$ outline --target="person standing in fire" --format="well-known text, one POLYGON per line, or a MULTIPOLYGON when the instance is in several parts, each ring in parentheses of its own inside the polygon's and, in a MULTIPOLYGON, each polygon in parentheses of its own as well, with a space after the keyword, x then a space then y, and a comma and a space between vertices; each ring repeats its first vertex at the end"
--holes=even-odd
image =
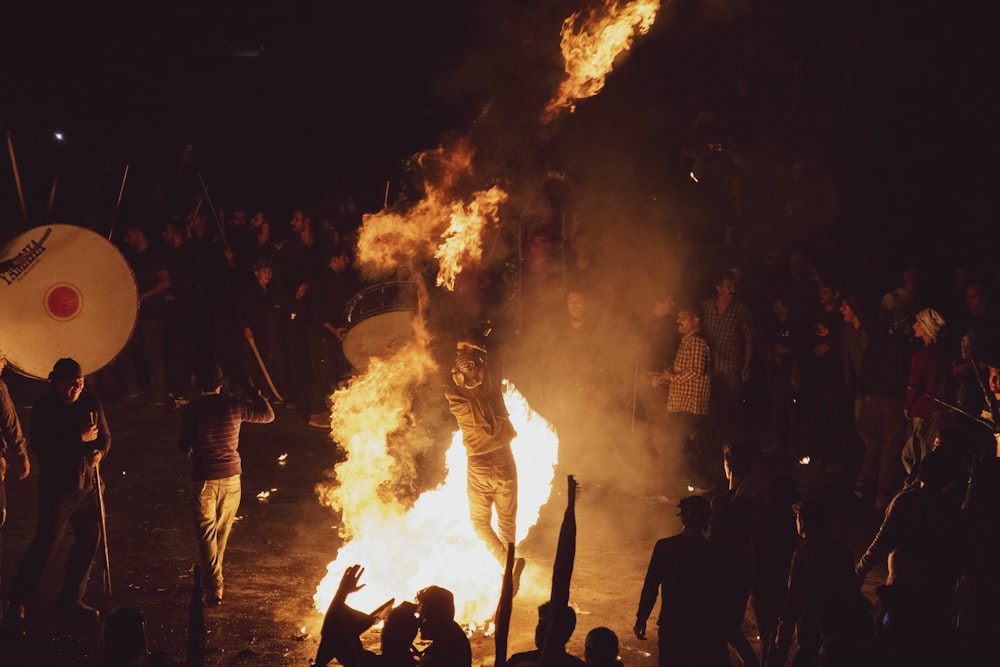
MULTIPOLYGON (((506 566, 507 544, 514 544, 516 537, 516 518, 518 499, 517 470, 510 443, 516 435, 503 399, 499 375, 489 363, 485 343, 464 338, 457 343, 456 359, 451 372, 454 385, 445 391, 449 407, 459 426, 467 454, 467 491, 471 521, 475 531, 502 566, 506 566), (499 534, 492 529, 491 520, 495 508, 499 534)), ((513 580, 515 594, 525 562, 522 557, 514 560, 513 580)))

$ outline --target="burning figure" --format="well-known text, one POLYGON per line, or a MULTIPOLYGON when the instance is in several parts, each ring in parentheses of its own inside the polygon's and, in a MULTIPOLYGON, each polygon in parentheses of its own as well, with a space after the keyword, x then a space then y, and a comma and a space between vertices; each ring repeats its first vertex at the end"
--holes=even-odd
MULTIPOLYGON (((446 397, 460 429, 467 456, 467 491, 470 515, 474 530, 501 564, 505 565, 508 546, 515 544, 518 495, 517 470, 510 443, 517 434, 511 423, 503 398, 498 374, 488 365, 485 345, 478 341, 460 340, 457 345, 456 360, 451 372, 455 386, 446 390, 446 397), (496 510, 499 535, 492 528, 491 521, 494 508, 496 510)), ((516 558, 514 565, 514 588, 515 594, 525 562, 523 558, 516 558)))

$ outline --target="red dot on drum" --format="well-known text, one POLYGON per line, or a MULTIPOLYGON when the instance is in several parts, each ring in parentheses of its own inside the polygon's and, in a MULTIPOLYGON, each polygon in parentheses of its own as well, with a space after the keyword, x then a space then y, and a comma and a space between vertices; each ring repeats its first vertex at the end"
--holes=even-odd
POLYGON ((81 296, 77 289, 69 285, 63 284, 55 286, 49 290, 46 296, 46 307, 50 315, 56 319, 61 320, 68 320, 74 318, 79 312, 81 305, 81 296))

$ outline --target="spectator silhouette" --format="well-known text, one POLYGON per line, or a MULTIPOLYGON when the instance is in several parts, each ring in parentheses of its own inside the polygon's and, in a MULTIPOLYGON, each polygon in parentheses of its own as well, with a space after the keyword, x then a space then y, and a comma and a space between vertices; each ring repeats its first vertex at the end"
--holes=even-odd
POLYGON ((847 545, 828 536, 826 531, 827 513, 825 505, 819 500, 806 500, 796 505, 797 525, 802 539, 792 556, 787 590, 778 622, 775 643, 768 660, 768 665, 785 665, 794 634, 798 645, 793 663, 796 667, 818 665, 860 665, 871 635, 870 604, 862 595, 853 571, 851 551, 847 545), (836 661, 822 659, 831 652, 842 657, 836 661))
POLYGON ((600 626, 592 629, 587 635, 585 641, 584 660, 587 667, 622 667, 622 662, 618 659, 619 643, 617 635, 607 627, 600 626))
POLYGON ((549 601, 539 606, 534 638, 536 649, 515 654, 507 660, 508 667, 524 667, 541 665, 544 653, 545 664, 551 667, 577 667, 585 665, 584 661, 567 653, 566 646, 576 627, 576 612, 568 605, 557 605, 549 601))
POLYGON ((889 566, 886 584, 879 588, 879 648, 884 664, 914 664, 930 658, 934 661, 946 661, 955 648, 952 625, 955 602, 954 592, 961 567, 961 557, 966 551, 959 503, 948 494, 949 489, 966 477, 958 451, 953 446, 943 446, 930 452, 920 465, 917 487, 900 492, 890 503, 878 532, 856 565, 856 571, 861 578, 884 558, 889 566))
POLYGON ((792 507, 797 498, 797 488, 794 480, 786 474, 778 474, 769 481, 763 506, 752 528, 752 571, 751 594, 752 606, 761 644, 761 663, 769 664, 768 657, 774 641, 778 618, 787 587, 791 558, 798 542, 795 512, 792 507))
POLYGON ((419 667, 471 667, 471 645, 465 632, 454 619, 455 615, 454 596, 449 590, 436 586, 428 586, 417 593, 418 611, 420 619, 420 632, 422 639, 431 641, 430 645, 423 651, 418 662, 419 667))
POLYGON ((742 629, 747 603, 751 590, 753 570, 752 553, 752 529, 761 504, 757 480, 750 475, 752 460, 747 448, 729 443, 724 447, 723 456, 724 468, 729 484, 729 490, 713 499, 709 531, 709 540, 723 547, 727 557, 725 574, 726 638, 736 651, 745 665, 757 666, 759 662, 742 629))
POLYGON ((655 604, 658 590, 662 598, 658 622, 658 664, 662 667, 673 665, 697 665, 705 667, 729 664, 726 643, 725 605, 720 603, 725 593, 723 580, 726 567, 725 549, 706 538, 711 512, 709 501, 700 496, 690 496, 680 500, 679 507, 683 529, 680 534, 659 540, 654 547, 641 593, 634 632, 638 638, 645 639, 646 622, 655 604))
POLYGON ((325 666, 334 659, 344 667, 411 667, 416 664, 417 655, 412 643, 419 629, 419 620, 416 614, 418 607, 411 602, 404 602, 385 614, 395 600, 391 599, 368 615, 347 606, 346 599, 352 593, 361 589, 364 585, 359 583, 364 570, 360 565, 355 564, 347 568, 326 613, 321 633, 322 638, 313 664, 319 667, 325 666), (365 650, 362 646, 360 635, 372 626, 380 616, 386 619, 381 635, 381 655, 365 650))

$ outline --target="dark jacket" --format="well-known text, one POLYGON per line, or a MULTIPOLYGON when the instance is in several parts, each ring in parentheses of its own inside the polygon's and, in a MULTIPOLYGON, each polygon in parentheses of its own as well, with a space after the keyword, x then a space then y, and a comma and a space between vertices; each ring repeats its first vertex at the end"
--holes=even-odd
POLYGON ((85 460, 94 449, 99 450, 105 458, 111 446, 111 437, 101 404, 91 392, 84 390, 75 403, 67 403, 54 392, 47 393, 35 403, 32 410, 29 431, 30 446, 36 453, 40 467, 39 486, 40 495, 59 496, 87 489, 96 490, 97 470, 85 460), (89 424, 97 422, 98 436, 94 442, 83 442, 80 431, 89 424))

